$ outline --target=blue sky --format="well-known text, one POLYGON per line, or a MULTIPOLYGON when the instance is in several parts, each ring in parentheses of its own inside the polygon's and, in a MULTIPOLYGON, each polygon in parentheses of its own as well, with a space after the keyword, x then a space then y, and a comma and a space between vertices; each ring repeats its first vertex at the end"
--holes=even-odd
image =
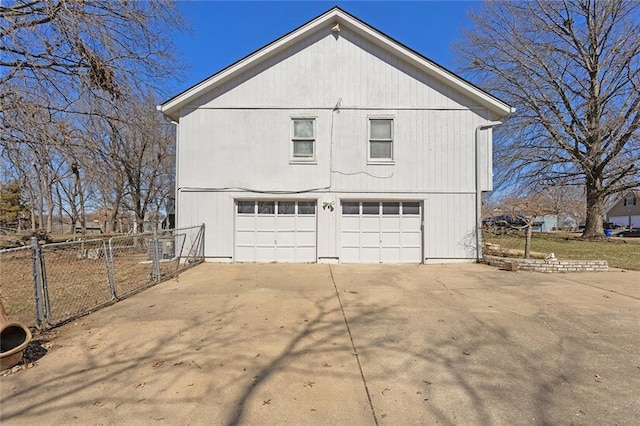
POLYGON ((179 83, 177 89, 182 91, 296 28, 335 6, 342 9, 443 66, 455 71, 454 59, 450 48, 452 42, 460 36, 460 29, 468 25, 467 10, 480 4, 472 1, 338 1, 334 2, 312 1, 183 1, 179 4, 192 30, 191 34, 181 34, 175 38, 176 46, 183 59, 190 67, 184 80, 179 83))

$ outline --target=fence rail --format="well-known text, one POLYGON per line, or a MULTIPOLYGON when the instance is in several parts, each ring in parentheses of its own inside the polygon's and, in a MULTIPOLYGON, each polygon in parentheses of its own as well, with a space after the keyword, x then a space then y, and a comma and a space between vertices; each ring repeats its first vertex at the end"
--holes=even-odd
POLYGON ((0 251, 0 296, 10 318, 39 329, 46 329, 78 317, 163 281, 204 260, 204 225, 200 226, 113 237, 108 240, 97 239, 39 245, 34 237, 30 246, 0 251))

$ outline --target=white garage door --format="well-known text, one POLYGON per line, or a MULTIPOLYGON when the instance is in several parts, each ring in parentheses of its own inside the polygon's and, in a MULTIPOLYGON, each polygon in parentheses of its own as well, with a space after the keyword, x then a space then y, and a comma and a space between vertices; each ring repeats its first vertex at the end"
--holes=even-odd
POLYGON ((633 215, 631 216, 614 216, 609 218, 609 221, 616 224, 626 227, 631 223, 632 229, 636 229, 640 228, 640 215, 633 215))
POLYGON ((316 201, 236 201, 235 234, 235 261, 243 262, 316 262, 316 201))
POLYGON ((628 226, 629 222, 629 216, 614 216, 609 218, 609 221, 618 225, 620 225, 624 227, 628 226))
POLYGON ((340 261, 344 263, 422 263, 421 205, 417 202, 357 202, 343 201, 342 205, 341 226, 341 250, 340 261))

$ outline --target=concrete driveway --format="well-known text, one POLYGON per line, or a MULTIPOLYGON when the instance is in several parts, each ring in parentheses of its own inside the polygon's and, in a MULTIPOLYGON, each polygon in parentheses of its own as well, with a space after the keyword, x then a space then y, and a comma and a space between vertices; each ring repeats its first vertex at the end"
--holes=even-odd
POLYGON ((21 424, 334 424, 365 425, 436 424, 637 424, 640 413, 640 272, 579 273, 554 275, 501 271, 484 265, 408 266, 204 264, 142 293, 62 327, 51 350, 34 367, 0 379, 2 425, 21 424))

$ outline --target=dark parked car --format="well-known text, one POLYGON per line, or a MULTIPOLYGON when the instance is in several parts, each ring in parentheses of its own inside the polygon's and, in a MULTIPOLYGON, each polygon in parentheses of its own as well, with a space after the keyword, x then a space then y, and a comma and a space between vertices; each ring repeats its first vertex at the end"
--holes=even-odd
MULTIPOLYGON (((612 230, 621 228, 623 227, 617 224, 616 223, 603 221, 603 229, 607 230, 612 230)), ((586 223, 584 222, 580 222, 578 227, 580 231, 585 229, 586 223)))
POLYGON ((521 216, 515 215, 505 215, 507 214, 486 218, 482 221, 485 226, 508 227, 522 227, 526 226, 526 222, 521 216))

